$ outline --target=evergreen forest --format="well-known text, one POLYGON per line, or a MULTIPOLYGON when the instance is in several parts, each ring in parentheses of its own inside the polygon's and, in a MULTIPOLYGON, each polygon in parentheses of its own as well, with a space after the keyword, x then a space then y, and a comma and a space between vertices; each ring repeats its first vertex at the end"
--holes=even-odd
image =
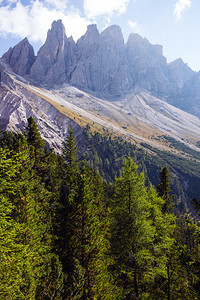
MULTIPOLYGON (((110 135, 91 134, 87 128, 84 132, 85 138, 84 150, 80 154, 73 129, 71 125, 63 144, 62 155, 55 154, 42 139, 35 120, 30 116, 25 134, 16 134, 6 131, 1 133, 0 140, 0 299, 13 300, 29 299, 48 300, 52 299, 65 300, 106 300, 110 299, 139 300, 155 300, 200 299, 200 228, 198 224, 198 216, 200 212, 200 203, 197 195, 189 202, 180 181, 175 177, 179 164, 173 167, 173 157, 162 158, 168 155, 157 152, 157 159, 145 151, 119 139, 112 139, 110 135), (189 203, 195 212, 192 216, 187 214, 189 203)), ((192 168, 185 168, 184 176, 192 177, 192 168)), ((195 181, 200 183, 197 173, 195 181)))

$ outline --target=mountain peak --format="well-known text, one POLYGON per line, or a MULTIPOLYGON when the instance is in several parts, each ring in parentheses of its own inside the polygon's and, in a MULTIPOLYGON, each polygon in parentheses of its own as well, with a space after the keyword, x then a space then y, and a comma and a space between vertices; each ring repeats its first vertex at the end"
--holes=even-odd
POLYGON ((126 44, 127 47, 131 47, 136 48, 134 47, 146 49, 146 51, 152 51, 157 55, 163 55, 163 49, 162 45, 156 44, 154 45, 150 43, 147 39, 140 36, 139 34, 135 33, 131 33, 128 38, 128 40, 126 44))
POLYGON ((189 66, 185 63, 184 62, 181 58, 177 58, 177 59, 169 63, 169 66, 182 67, 186 67, 187 65, 187 67, 189 66))
POLYGON ((196 73, 189 67, 187 63, 186 63, 180 58, 177 59, 173 61, 168 64, 169 68, 169 70, 174 70, 176 72, 180 72, 178 73, 182 72, 182 73, 186 72, 192 74, 196 73))
POLYGON ((19 43, 30 44, 27 37, 26 37, 19 43))
POLYGON ((139 34, 135 33, 131 33, 128 38, 127 43, 128 44, 142 44, 147 46, 150 45, 149 41, 145 38, 141 37, 139 34))
POLYGON ((128 40, 125 45, 121 28, 117 25, 110 26, 100 33, 99 32, 96 24, 88 25, 86 33, 75 43, 72 37, 67 38, 65 34, 65 29, 61 20, 57 20, 52 23, 51 28, 48 32, 46 40, 44 44, 40 49, 35 60, 33 48, 29 43, 27 38, 23 39, 19 44, 9 50, 3 57, 4 59, 16 73, 23 76, 28 74, 36 83, 43 84, 49 87, 66 83, 73 85, 84 90, 88 90, 103 95, 109 99, 116 99, 136 88, 148 90, 156 94, 165 97, 172 95, 171 103, 184 95, 191 93, 191 83, 196 73, 194 72, 180 59, 168 64, 163 54, 162 45, 153 45, 145 38, 136 33, 130 34, 128 40))
POLYGON ((85 34, 81 37, 80 38, 77 42, 78 46, 81 47, 84 45, 93 44, 97 41, 99 40, 99 32, 97 28, 97 25, 96 24, 92 24, 87 26, 87 30, 85 34))
POLYGON ((14 72, 22 76, 28 74, 33 63, 34 63, 35 59, 34 51, 27 38, 25 38, 21 41, 18 44, 12 48, 9 49, 2 57, 6 63, 10 65, 14 72))
POLYGON ((115 40, 119 42, 124 44, 124 40, 122 32, 120 26, 116 25, 112 25, 107 28, 101 33, 101 37, 105 40, 115 40))
POLYGON ((62 22, 62 20, 56 20, 58 21, 53 21, 51 28, 48 32, 47 34, 47 38, 46 41, 51 40, 51 41, 56 40, 57 40, 59 44, 61 43, 62 45, 65 35, 65 28, 62 22))
POLYGON ((121 27, 115 24, 113 25, 112 25, 106 28, 102 33, 108 33, 112 35, 113 34, 120 34, 121 35, 122 34, 121 27))
POLYGON ((53 21, 51 26, 51 30, 56 30, 60 28, 61 29, 64 27, 61 19, 57 20, 55 20, 53 21))
POLYGON ((49 85, 57 84, 61 84, 66 81, 66 74, 70 65, 71 68, 72 61, 75 62, 74 56, 73 49, 74 42, 72 38, 67 39, 64 26, 61 20, 53 21, 51 28, 48 32, 46 40, 44 44, 38 52, 37 58, 30 71, 31 77, 37 82, 43 83, 49 85))
POLYGON ((90 32, 98 32, 97 25, 98 24, 91 24, 87 26, 87 30, 88 34, 90 32))

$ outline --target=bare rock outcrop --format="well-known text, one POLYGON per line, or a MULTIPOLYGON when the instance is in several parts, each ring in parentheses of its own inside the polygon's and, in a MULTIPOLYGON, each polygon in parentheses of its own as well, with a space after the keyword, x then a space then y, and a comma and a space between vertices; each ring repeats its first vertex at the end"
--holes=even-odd
POLYGON ((32 66, 35 60, 35 57, 33 48, 30 44, 27 38, 25 38, 15 46, 11 48, 4 54, 2 58, 4 59, 6 63, 10 65, 10 66, 16 74, 18 74, 22 76, 29 74, 31 66, 32 66))
POLYGON ((40 49, 37 56, 36 60, 31 69, 30 74, 31 78, 38 82, 49 85, 60 84, 66 81, 69 75, 68 73, 72 73, 69 70, 76 60, 75 55, 75 44, 72 38, 67 39, 65 33, 65 29, 63 25, 61 20, 53 21, 51 30, 48 31, 47 38, 44 45, 40 49))
POLYGON ((166 59, 163 55, 162 46, 160 45, 153 45, 145 38, 143 38, 137 34, 131 33, 126 44, 126 51, 129 68, 132 80, 132 86, 138 86, 153 92, 159 93, 163 93, 171 89, 171 85, 167 77, 168 68, 166 59))
POLYGON ((114 96, 118 96, 130 87, 129 84, 127 72, 127 65, 123 35, 119 26, 114 25, 109 27, 100 34, 99 33, 95 25, 89 25, 86 34, 78 40, 77 44, 79 55, 79 59, 76 67, 70 79, 70 83, 82 89, 88 89, 97 92, 102 92, 114 96))
POLYGON ((3 79, 2 84, 0 87, 0 126, 1 130, 6 130, 18 133, 26 129, 27 123, 27 119, 32 115, 38 125, 41 134, 49 146, 54 148, 55 152, 60 153, 62 148, 62 141, 66 138, 70 123, 72 125, 78 140, 81 138, 82 128, 73 120, 64 115, 51 104, 39 96, 25 88, 17 83, 15 79, 11 78, 9 74, 5 71, 2 71, 3 79))
POLYGON ((180 59, 168 64, 163 54, 162 45, 153 45, 146 39, 134 33, 131 33, 125 45, 120 26, 114 25, 110 26, 100 34, 96 25, 89 25, 85 34, 75 43, 72 37, 66 38, 65 29, 61 20, 53 21, 51 29, 48 32, 46 41, 39 51, 35 60, 33 49, 26 38, 3 55, 3 59, 13 70, 17 74, 24 76, 28 76, 35 84, 42 85, 49 88, 66 83, 70 84, 82 90, 93 93, 101 97, 113 100, 118 99, 130 93, 134 90, 146 90, 163 99, 167 102, 180 108, 200 116, 200 89, 199 87, 200 77, 199 73, 195 73, 180 59), (194 104, 195 109, 191 109, 194 104))
POLYGON ((182 62, 184 61, 180 58, 168 64, 169 76, 170 81, 171 81, 176 89, 178 89, 179 92, 183 93, 187 93, 190 89, 192 85, 193 80, 195 79, 196 74, 186 63, 182 62))

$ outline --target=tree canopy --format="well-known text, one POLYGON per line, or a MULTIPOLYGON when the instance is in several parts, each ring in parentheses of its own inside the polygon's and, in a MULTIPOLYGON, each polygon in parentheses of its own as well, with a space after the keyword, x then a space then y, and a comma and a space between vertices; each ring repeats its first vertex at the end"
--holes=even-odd
MULTIPOLYGON (((109 184, 93 169, 84 161, 79 159, 76 139, 71 125, 63 146, 63 155, 57 155, 45 145, 34 119, 29 117, 26 135, 3 132, 0 138, 0 299, 82 299, 153 299, 199 299, 200 295, 199 285, 200 279, 199 267, 200 233, 198 219, 190 219, 180 213, 176 217, 172 211, 172 200, 170 184, 170 173, 166 167, 161 170, 158 188, 146 183, 145 173, 132 156, 125 158, 121 171, 117 173, 114 183, 109 184)), ((194 198, 193 203, 199 214, 199 202, 194 198)), ((110 164, 108 159, 106 163, 108 169, 110 164)))

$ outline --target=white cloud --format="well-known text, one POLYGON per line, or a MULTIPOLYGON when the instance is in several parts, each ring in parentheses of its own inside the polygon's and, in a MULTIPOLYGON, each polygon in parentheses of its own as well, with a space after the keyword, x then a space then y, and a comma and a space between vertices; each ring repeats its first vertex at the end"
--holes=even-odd
POLYGON ((65 27, 67 36, 70 37, 68 36, 72 35, 75 41, 76 40, 81 36, 84 35, 87 29, 87 26, 92 23, 91 22, 81 17, 79 14, 76 13, 63 17, 63 23, 65 27))
POLYGON ((174 14, 177 20, 179 20, 180 19, 187 8, 190 8, 191 4, 191 1, 189 0, 179 0, 175 5, 174 10, 174 14))
POLYGON ((128 4, 129 4, 130 0, 84 0, 84 9, 85 13, 88 18, 94 18, 101 15, 107 15, 111 16, 114 14, 112 13, 117 13, 119 15, 125 12, 126 12, 128 4))
POLYGON ((45 3, 51 7, 62 10, 65 10, 67 8, 68 4, 68 0, 45 0, 45 3))
POLYGON ((30 41, 35 42, 44 42, 45 40, 48 29, 51 27, 51 23, 55 20, 62 19, 64 25, 66 29, 67 36, 71 35, 76 39, 85 33, 88 24, 89 24, 88 20, 80 16, 76 9, 68 8, 67 10, 63 9, 63 5, 65 5, 67 1, 59 0, 60 1, 48 0, 45 2, 41 2, 38 0, 30 2, 28 6, 23 6, 20 1, 13 7, 9 5, 0 7, 0 31, 1 35, 5 36, 9 34, 14 36, 23 38, 28 37, 30 41), (54 6, 57 4, 57 7, 54 6))
POLYGON ((128 22, 129 26, 133 28, 134 29, 138 27, 138 25, 136 21, 133 21, 129 20, 128 22))

